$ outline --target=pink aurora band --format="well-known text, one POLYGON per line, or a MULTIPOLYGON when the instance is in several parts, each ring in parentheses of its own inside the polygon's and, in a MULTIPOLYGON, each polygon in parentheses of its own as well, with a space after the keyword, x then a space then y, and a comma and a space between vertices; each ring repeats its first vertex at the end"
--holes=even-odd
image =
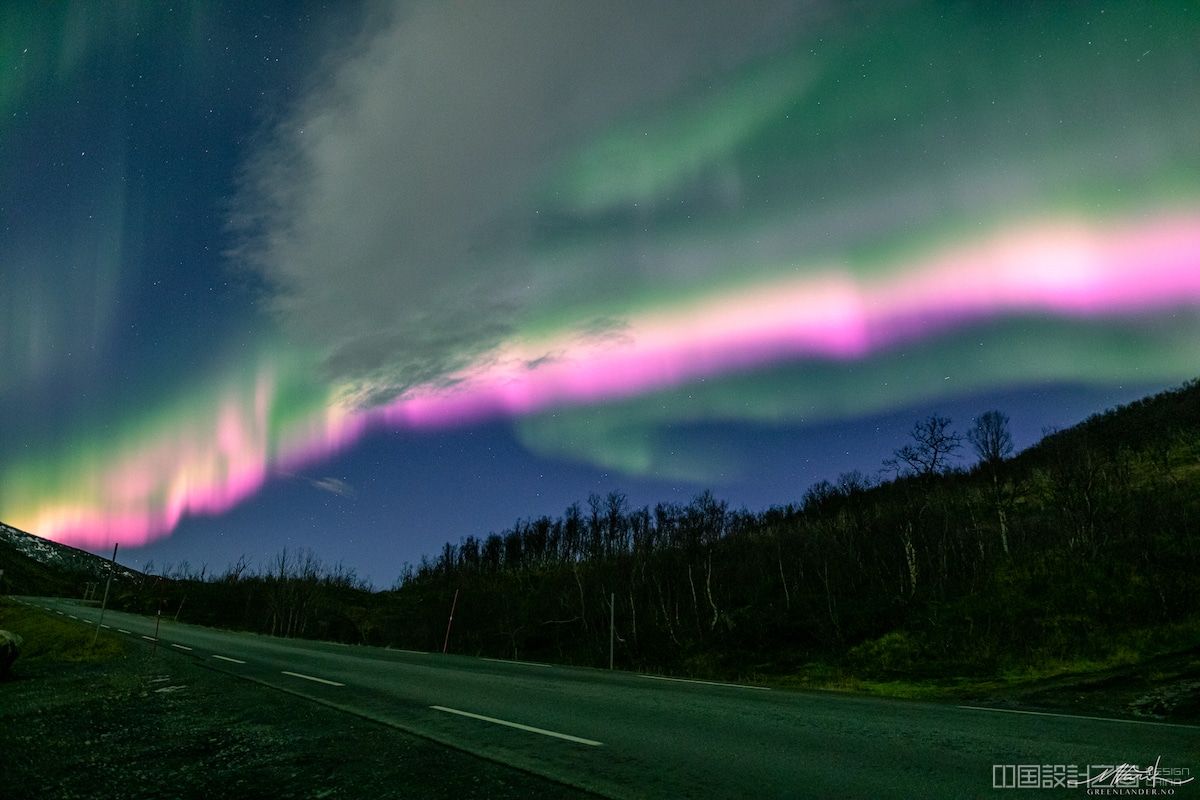
POLYGON ((575 335, 509 341, 441 386, 416 387, 386 405, 356 410, 336 400, 277 437, 270 433, 278 386, 268 369, 260 374, 250 397, 228 396, 206 424, 130 448, 87 477, 86 487, 62 487, 63 502, 47 502, 19 512, 10 522, 38 535, 77 546, 100 548, 114 541, 137 546, 170 533, 185 515, 221 514, 256 493, 273 473, 305 467, 348 447, 368 431, 383 426, 418 428, 453 426, 497 415, 521 415, 554 406, 591 403, 643 393, 704 377, 800 358, 851 360, 974 321, 1006 315, 1031 313, 1096 318, 1200 306, 1200 213, 1166 215, 1102 228, 1094 224, 1059 222, 1034 223, 892 266, 877 277, 857 280, 838 265, 629 317, 622 328, 604 337, 575 335))

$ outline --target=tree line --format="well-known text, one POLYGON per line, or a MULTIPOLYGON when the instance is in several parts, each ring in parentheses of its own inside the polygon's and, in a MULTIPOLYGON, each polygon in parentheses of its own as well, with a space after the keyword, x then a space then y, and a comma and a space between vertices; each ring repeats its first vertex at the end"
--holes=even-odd
POLYGON ((146 610, 162 606, 188 620, 292 636, 308 636, 427 650, 443 648, 452 598, 459 597, 448 649, 460 653, 594 665, 607 662, 610 618, 615 621, 617 664, 631 668, 725 677, 788 671, 811 661, 831 661, 869 672, 986 672, 1010 665, 1096 656, 1118 635, 1146 635, 1197 618, 1200 552, 1196 545, 1200 472, 1200 385, 1195 383, 1054 433, 1015 457, 1007 416, 996 410, 979 415, 964 433, 939 414, 918 421, 876 478, 853 472, 811 486, 797 502, 758 511, 736 510, 707 491, 688 502, 632 507, 621 492, 593 495, 556 516, 519 520, 507 530, 445 544, 440 552, 404 569, 392 589, 374 593, 349 570, 323 565, 311 553, 283 553, 268 567, 249 571, 243 562, 220 575, 191 574, 128 590, 120 602, 146 610), (954 461, 968 447, 976 457, 969 469, 954 461))

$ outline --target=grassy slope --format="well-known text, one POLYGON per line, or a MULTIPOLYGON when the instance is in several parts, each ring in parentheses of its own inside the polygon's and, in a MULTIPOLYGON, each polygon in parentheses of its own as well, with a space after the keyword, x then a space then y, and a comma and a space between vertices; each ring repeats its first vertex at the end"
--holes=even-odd
POLYGON ((37 672, 63 664, 91 664, 104 662, 124 655, 126 651, 121 641, 110 635, 100 636, 93 647, 94 629, 67 618, 0 599, 0 628, 18 633, 24 640, 20 657, 13 669, 18 675, 32 671, 37 672))
MULTIPOLYGON (((914 649, 911 632, 902 628, 848 650, 843 659, 815 661, 791 674, 767 678, 776 685, 837 690, 910 698, 1008 701, 1052 707, 1200 720, 1200 617, 1195 616, 1174 624, 1131 624, 1100 642, 1099 652, 1056 654, 1042 653, 1022 663, 995 670, 986 675, 960 675, 950 669, 935 677, 913 667, 914 649)), ((1090 451, 1103 457, 1136 453, 1135 465, 1126 478, 1132 485, 1150 487, 1164 479, 1195 499, 1200 497, 1200 380, 1094 416, 1072 428, 1052 433, 1005 465, 1007 480, 1036 481, 1058 461, 1090 451)), ((1196 504, 1181 510, 1192 513, 1193 534, 1196 504)), ((982 597, 961 605, 970 610, 982 597)))

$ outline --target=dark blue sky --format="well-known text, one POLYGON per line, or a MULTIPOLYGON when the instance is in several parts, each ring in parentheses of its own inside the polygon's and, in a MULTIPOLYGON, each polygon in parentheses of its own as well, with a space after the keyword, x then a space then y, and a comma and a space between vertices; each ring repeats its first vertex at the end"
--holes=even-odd
POLYGON ((798 500, 810 483, 856 469, 873 476, 917 419, 938 411, 964 427, 982 409, 1006 410, 1019 448, 1093 413, 1193 377, 1200 362, 1199 246, 1195 15, 1187 4, 1140 9, 1017 4, 987 11, 865 4, 850 18, 833 6, 702 1, 687 9, 614 0, 599 4, 453 7, 430 3, 9 4, 0 15, 0 520, 99 551, 122 540, 122 562, 223 566, 301 546, 387 587, 403 565, 468 534, 483 534, 618 489, 633 506, 689 499, 704 489, 751 510, 798 500), (1138 226, 1162 219, 1176 237, 1142 260, 1138 226), (384 412, 416 397, 415 408, 452 409, 402 425, 384 412), (969 293, 998 271, 1005 274, 987 303, 969 293), (1155 291, 1134 303, 1128 275, 1141 276, 1155 291), (1133 253, 1110 269, 1106 252, 1133 253))
MULTIPOLYGON (((682 434, 751 467, 731 479, 701 482, 640 478, 606 472, 584 463, 538 458, 516 441, 507 422, 494 422, 446 432, 376 433, 343 455, 295 476, 274 481, 259 496, 221 517, 187 519, 170 538, 126 554, 122 561, 138 568, 153 560, 156 570, 187 561, 194 570, 205 564, 219 572, 244 554, 252 564, 264 563, 282 547, 310 549, 327 562, 342 561, 381 588, 392 585, 405 561, 416 564, 423 555, 436 556, 444 542, 501 531, 519 519, 560 515, 571 502, 585 503, 589 493, 623 492, 633 508, 663 502, 686 502, 708 488, 734 506, 755 510, 798 502, 809 485, 856 469, 876 479, 884 459, 905 442, 914 422, 933 412, 953 417, 961 431, 978 412, 995 407, 1009 413, 1016 447, 1023 448, 1039 440, 1045 428, 1071 426, 1098 410, 1136 399, 1161 387, 1137 386, 1108 389, 1063 386, 1011 390, 819 426, 698 425, 682 434), (318 489, 309 481, 333 475, 354 490, 349 497, 318 489)), ((968 449, 962 453, 961 465, 973 463, 968 449)))
POLYGON ((40 296, 58 301, 46 313, 58 316, 67 334, 48 344, 54 351, 45 368, 33 369, 19 388, 6 381, 0 394, 0 414, 23 424, 4 427, 0 445, 16 448, 51 437, 61 441, 127 414, 130 405, 160 403, 172 388, 163 381, 181 368, 201 373, 218 368, 227 351, 253 341, 267 323, 255 307, 262 289, 251 275, 228 260, 230 209, 248 142, 295 94, 310 69, 307 59, 346 18, 322 3, 287 3, 265 14, 261 5, 214 4, 201 15, 151 3, 121 10, 32 4, 13 14, 15 37, 30 49, 12 68, 24 72, 2 125, 4 154, 0 162, 0 212, 8 276, 31 302, 40 296), (85 329, 88 300, 106 295, 102 336, 85 329), (19 413, 32 402, 46 412, 35 416, 19 413))

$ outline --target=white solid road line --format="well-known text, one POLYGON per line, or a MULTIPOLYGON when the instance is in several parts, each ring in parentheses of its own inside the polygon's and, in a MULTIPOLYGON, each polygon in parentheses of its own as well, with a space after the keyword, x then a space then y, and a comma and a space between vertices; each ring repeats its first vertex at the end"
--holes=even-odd
POLYGON ((1017 714, 1036 716, 1053 717, 1104 722, 1110 722, 1147 725, 1185 728, 1195 730, 1200 728, 1200 726, 1195 725, 1147 720, 1140 720, 1113 718, 1071 714, 1012 709, 958 705, 959 709, 990 712, 1017 714))
POLYGON ((498 663, 511 664, 516 664, 541 667, 552 667, 553 665, 544 663, 523 661, 510 659, 501 659, 497 658, 481 657, 481 660, 498 663))
POLYGON ((288 671, 281 671, 282 674, 328 685, 339 687, 345 686, 345 684, 317 677, 302 674, 288 671))
POLYGON ((217 654, 213 654, 213 658, 237 664, 245 664, 246 662, 241 660, 217 654))
POLYGON ((185 646, 178 644, 172 643, 171 646, 175 648, 187 651, 192 651, 193 648, 185 646))
POLYGON ((131 632, 127 630, 117 628, 118 632, 125 634, 131 634, 131 632))
POLYGON ((455 709, 436 705, 433 705, 429 708, 436 710, 521 730, 590 746, 603 746, 601 742, 526 725, 455 709))
POLYGON ((658 680, 689 683, 698 684, 765 691, 770 691, 769 687, 746 685, 702 680, 677 678, 673 677, 644 674, 640 674, 639 677, 658 680))
POLYGON ((153 637, 147 636, 142 634, 141 638, 142 638, 149 641, 158 641, 153 637))

